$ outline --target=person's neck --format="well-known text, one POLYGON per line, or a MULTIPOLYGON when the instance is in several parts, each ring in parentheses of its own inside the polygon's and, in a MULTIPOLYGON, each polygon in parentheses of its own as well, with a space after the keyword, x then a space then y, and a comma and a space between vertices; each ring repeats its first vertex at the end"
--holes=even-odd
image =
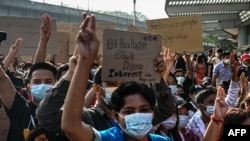
POLYGON ((148 135, 146 135, 142 138, 140 139, 136 139, 131 137, 127 135, 123 135, 127 138, 127 141, 150 141, 150 138, 149 140, 148 135))

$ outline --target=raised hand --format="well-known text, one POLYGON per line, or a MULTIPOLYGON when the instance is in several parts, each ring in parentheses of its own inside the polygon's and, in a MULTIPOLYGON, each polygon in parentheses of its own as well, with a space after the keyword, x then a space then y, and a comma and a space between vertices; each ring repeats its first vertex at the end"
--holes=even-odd
POLYGON ((224 90, 220 85, 217 89, 217 94, 214 107, 214 118, 218 120, 219 120, 223 119, 226 114, 227 110, 228 112, 228 107, 226 103, 225 104, 225 99, 226 95, 224 90))
MULTIPOLYGON (((76 47, 77 51, 79 54, 79 59, 82 60, 86 60, 86 64, 87 62, 89 66, 91 66, 94 60, 95 60, 99 45, 99 41, 95 33, 96 29, 96 19, 94 15, 92 14, 91 16, 87 15, 83 22, 81 23, 80 30, 76 38, 76 47)), ((85 14, 86 13, 82 14, 85 15, 85 14)))
POLYGON ((51 19, 49 15, 48 14, 44 14, 42 17, 42 22, 40 30, 40 36, 41 40, 48 41, 51 35, 51 19))
POLYGON ((15 42, 15 44, 14 44, 10 47, 9 54, 14 55, 15 56, 19 50, 19 49, 21 46, 23 42, 23 39, 21 38, 17 38, 15 42))
POLYGON ((165 65, 166 65, 167 69, 171 70, 174 64, 174 58, 175 57, 171 56, 170 49, 168 48, 164 48, 164 57, 163 57, 165 65))

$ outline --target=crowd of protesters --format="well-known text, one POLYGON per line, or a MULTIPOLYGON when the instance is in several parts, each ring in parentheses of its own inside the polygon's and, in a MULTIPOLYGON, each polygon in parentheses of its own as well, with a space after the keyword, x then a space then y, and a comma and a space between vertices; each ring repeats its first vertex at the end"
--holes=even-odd
POLYGON ((40 38, 37 50, 34 57, 31 61, 20 64, 16 56, 24 41, 22 38, 18 38, 9 51, 0 61, 0 100, 1 116, 6 113, 9 123, 6 141, 36 141, 40 140, 53 141, 93 141, 115 141, 119 140, 136 141, 219 141, 223 140, 223 126, 230 124, 235 125, 250 125, 250 98, 248 81, 250 81, 250 55, 246 53, 239 54, 235 52, 214 48, 210 49, 207 54, 201 53, 175 52, 174 55, 168 47, 164 48, 164 52, 155 58, 155 69, 162 77, 160 82, 150 83, 111 81, 102 81, 102 63, 96 60, 99 46, 99 40, 95 33, 96 16, 83 13, 83 19, 76 37, 74 54, 69 58, 67 63, 60 64, 56 62, 55 55, 46 60, 46 50, 51 34, 51 17, 47 14, 43 14, 40 32, 40 38))

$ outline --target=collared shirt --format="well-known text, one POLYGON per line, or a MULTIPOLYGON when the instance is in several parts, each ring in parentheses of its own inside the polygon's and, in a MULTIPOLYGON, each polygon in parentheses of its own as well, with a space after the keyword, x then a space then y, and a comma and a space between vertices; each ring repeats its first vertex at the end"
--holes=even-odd
POLYGON ((231 80, 232 74, 232 72, 230 67, 228 64, 227 66, 223 64, 225 63, 221 62, 217 64, 216 64, 213 71, 213 75, 217 76, 216 85, 220 84, 223 80, 224 81, 231 80))
POLYGON ((205 125, 202 119, 201 118, 201 113, 199 110, 191 117, 193 118, 189 119, 189 121, 185 128, 189 129, 190 130, 195 134, 198 135, 200 140, 202 140, 206 129, 205 125))
POLYGON ((240 84, 239 82, 235 82, 231 80, 230 83, 227 96, 226 95, 225 101, 229 108, 233 108, 234 107, 236 102, 237 102, 238 94, 238 93, 240 90, 240 84))

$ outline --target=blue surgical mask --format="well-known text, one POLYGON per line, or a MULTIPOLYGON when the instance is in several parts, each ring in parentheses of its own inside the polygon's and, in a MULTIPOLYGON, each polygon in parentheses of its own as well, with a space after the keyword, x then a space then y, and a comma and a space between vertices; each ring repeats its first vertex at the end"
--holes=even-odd
MULTIPOLYGON (((153 126, 152 125, 153 114, 151 113, 135 113, 133 114, 132 114, 124 116, 126 127, 126 129, 120 126, 123 131, 129 136, 136 139, 140 139, 144 137, 145 135, 149 133, 153 126)), ((120 113, 119 115, 121 116, 120 113)))
POLYGON ((177 120, 177 119, 176 115, 172 115, 172 116, 162 122, 161 121, 161 125, 165 127, 167 129, 171 129, 175 127, 177 120))
POLYGON ((47 91, 51 89, 53 86, 54 85, 40 84, 39 85, 35 85, 31 86, 31 93, 34 99, 40 102, 45 96, 47 91))
POLYGON ((174 95, 177 93, 177 86, 175 85, 169 85, 168 87, 172 88, 171 89, 171 94, 174 95))
POLYGON ((182 84, 183 84, 184 80, 185 82, 185 77, 179 76, 181 77, 176 77, 177 81, 182 84))
POLYGON ((206 111, 203 112, 209 117, 213 114, 214 108, 214 106, 206 106, 206 111))
POLYGON ((109 105, 107 104, 111 101, 111 97, 113 92, 117 87, 106 87, 105 89, 104 87, 106 94, 106 95, 104 99, 103 99, 106 104, 109 105))
POLYGON ((180 128, 184 128, 187 124, 189 121, 189 116, 185 115, 179 115, 179 122, 178 127, 180 128))

